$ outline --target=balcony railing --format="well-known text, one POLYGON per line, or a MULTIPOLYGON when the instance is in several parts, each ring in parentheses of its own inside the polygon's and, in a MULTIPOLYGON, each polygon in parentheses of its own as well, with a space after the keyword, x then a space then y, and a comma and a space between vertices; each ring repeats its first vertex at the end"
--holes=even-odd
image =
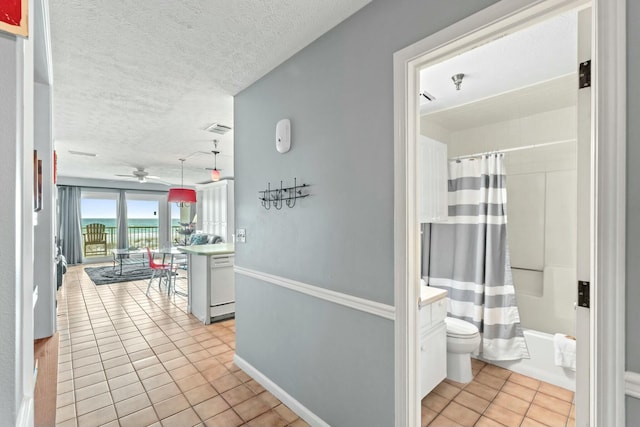
MULTIPOLYGON (((128 243, 129 247, 133 247, 142 248, 149 247, 156 250, 159 246, 159 227, 155 226, 128 226, 128 243)), ((107 252, 109 255, 111 250, 117 248, 117 227, 108 226, 104 229, 107 235, 107 252)), ((179 233, 181 226, 171 226, 170 241, 172 242, 184 240, 184 236, 179 233)), ((82 226, 82 234, 86 233, 86 228, 82 226)), ((96 255, 88 255, 92 256, 96 255)))

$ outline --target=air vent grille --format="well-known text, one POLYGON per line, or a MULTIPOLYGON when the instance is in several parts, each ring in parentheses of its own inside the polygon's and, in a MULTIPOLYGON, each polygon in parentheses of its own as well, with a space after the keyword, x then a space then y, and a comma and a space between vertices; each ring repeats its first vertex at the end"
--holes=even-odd
POLYGON ((219 134, 223 135, 229 132, 232 128, 228 126, 217 123, 214 123, 211 125, 204 129, 210 132, 219 134))

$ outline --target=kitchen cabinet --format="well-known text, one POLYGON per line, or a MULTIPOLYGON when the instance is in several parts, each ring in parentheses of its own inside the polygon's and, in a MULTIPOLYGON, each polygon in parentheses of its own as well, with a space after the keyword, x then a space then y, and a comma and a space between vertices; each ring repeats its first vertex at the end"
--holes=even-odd
POLYGON ((197 221, 196 228, 208 234, 212 234, 220 236, 227 243, 233 243, 234 223, 234 181, 230 180, 222 180, 197 187, 197 221))

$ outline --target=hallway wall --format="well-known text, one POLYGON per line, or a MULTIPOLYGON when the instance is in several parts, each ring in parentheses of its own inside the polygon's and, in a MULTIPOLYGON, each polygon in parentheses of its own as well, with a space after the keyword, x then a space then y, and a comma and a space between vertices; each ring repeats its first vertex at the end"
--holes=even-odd
MULTIPOLYGON (((246 244, 236 243, 236 265, 393 307, 393 53, 493 3, 492 1, 375 0, 235 97, 236 228, 246 228, 246 244), (311 197, 299 201, 294 208, 264 210, 258 200, 258 192, 281 181, 292 186, 294 177, 308 184, 311 197), (275 150, 275 124, 281 118, 291 118, 292 150, 282 155, 275 150)), ((394 348, 393 321, 339 305, 236 273, 237 327, 237 353, 331 426, 392 426, 394 421, 394 348)))
MULTIPOLYGON (((640 300, 640 223, 640 157, 640 124, 640 82, 637 78, 640 74, 640 57, 637 53, 637 47, 640 42, 640 28, 636 24, 640 18, 640 2, 633 0, 627 0, 627 110, 627 186, 626 233, 627 237, 626 260, 626 370, 640 373, 640 342, 637 332, 640 328, 640 311, 636 308, 640 300)), ((637 425, 640 414, 640 400, 628 396, 626 402, 627 413, 626 424, 630 427, 637 425)))

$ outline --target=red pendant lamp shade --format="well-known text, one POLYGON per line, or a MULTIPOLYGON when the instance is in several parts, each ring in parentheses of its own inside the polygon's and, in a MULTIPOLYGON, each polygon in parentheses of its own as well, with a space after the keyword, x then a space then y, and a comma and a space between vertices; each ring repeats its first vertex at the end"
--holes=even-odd
POLYGON ((168 195, 168 202, 185 203, 196 203, 196 194, 195 190, 191 189, 183 188, 170 188, 168 195))
POLYGON ((181 183, 182 187, 174 188, 170 188, 168 194, 168 202, 174 202, 182 205, 183 204, 196 203, 196 193, 194 189, 183 188, 184 184, 183 182, 184 180, 183 176, 184 164, 185 159, 179 159, 181 162, 181 183))
POLYGON ((220 180, 220 171, 216 169, 213 169, 211 172, 211 177, 212 181, 216 182, 220 180))

